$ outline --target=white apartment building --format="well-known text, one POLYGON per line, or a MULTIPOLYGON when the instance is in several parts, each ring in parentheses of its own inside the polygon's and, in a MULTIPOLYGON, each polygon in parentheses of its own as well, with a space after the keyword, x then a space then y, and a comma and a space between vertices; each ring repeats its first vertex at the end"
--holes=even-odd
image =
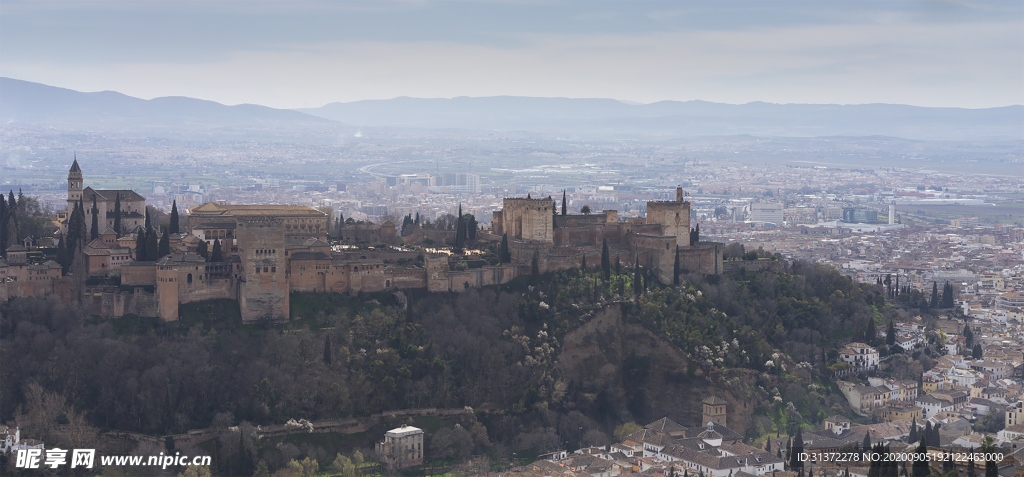
POLYGON ((877 367, 879 362, 879 355, 876 349, 866 344, 854 342, 841 349, 839 354, 840 360, 851 364, 855 369, 873 369, 877 367))

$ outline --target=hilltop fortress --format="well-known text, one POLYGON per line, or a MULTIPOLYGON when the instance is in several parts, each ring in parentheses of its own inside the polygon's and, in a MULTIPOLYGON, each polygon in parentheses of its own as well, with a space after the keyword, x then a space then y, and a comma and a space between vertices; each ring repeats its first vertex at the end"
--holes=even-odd
POLYGON ((690 205, 678 188, 675 201, 648 202, 647 217, 620 221, 614 209, 587 215, 556 215, 552 199, 505 198, 502 210, 493 212, 492 230, 477 233, 478 241, 498 242, 507 237, 512 263, 474 268, 458 262, 459 256, 394 248, 386 250, 354 250, 331 246, 327 235, 332 218, 308 206, 203 204, 189 210, 184 232, 170 235, 171 253, 155 261, 135 261, 134 236, 145 209, 145 198, 132 191, 94 191, 83 187, 82 173, 76 160, 68 176, 68 205, 95 195, 109 226, 84 248, 88 272, 61 277, 59 264, 29 265, 24 247, 6 250, 7 261, 0 261, 0 300, 18 296, 52 296, 67 302, 79 302, 90 313, 109 317, 126 315, 157 316, 168 321, 178 320, 178 305, 212 299, 236 299, 244 322, 290 320, 290 292, 355 293, 422 287, 434 292, 453 291, 503 283, 530 272, 535 258, 540 272, 579 267, 584 260, 593 266, 600 263, 603 244, 607 242, 612 260, 649 267, 664 284, 673 282, 673 271, 707 274, 721 274, 723 243, 691 242, 690 205), (110 228, 114 200, 121 200, 123 224, 137 228, 122 234, 110 228), (202 241, 210 249, 217 240, 222 246, 223 261, 211 262, 198 253, 202 241), (120 275, 120 286, 112 286, 103 277, 120 275), (89 286, 87 276, 103 284, 89 286))
POLYGON ((677 187, 675 201, 648 201, 646 218, 636 218, 620 221, 616 210, 605 210, 600 214, 577 215, 555 215, 555 205, 551 199, 512 198, 503 200, 503 210, 493 212, 491 234, 477 234, 487 239, 500 240, 503 235, 507 236, 513 264, 524 266, 527 274, 536 253, 540 272, 577 267, 585 260, 591 265, 600 264, 603 244, 607 240, 611 259, 631 264, 637 261, 643 266, 653 269, 662 283, 672 283, 676 256, 679 255, 679 270, 705 274, 717 274, 722 272, 722 244, 709 242, 690 242, 690 203, 685 201, 682 189, 677 187))

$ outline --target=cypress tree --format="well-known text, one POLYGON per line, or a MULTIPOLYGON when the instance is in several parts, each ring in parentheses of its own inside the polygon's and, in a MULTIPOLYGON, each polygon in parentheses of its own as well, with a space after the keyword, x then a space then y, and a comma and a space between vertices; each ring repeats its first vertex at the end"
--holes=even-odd
POLYGON ((145 223, 144 227, 147 231, 147 234, 151 229, 151 219, 149 209, 147 205, 145 212, 145 223))
MULTIPOLYGON (((898 477, 899 469, 897 459, 891 458, 887 460, 885 476, 889 477, 898 477)), ((891 450, 889 446, 885 446, 885 450, 886 454, 892 454, 891 450)))
POLYGON ((91 222, 90 241, 98 238, 100 233, 99 226, 99 213, 96 200, 96 195, 94 192, 92 203, 92 207, 90 211, 92 217, 91 222))
POLYGON ((328 334, 325 340, 324 350, 323 355, 323 363, 329 366, 332 364, 332 353, 330 335, 328 334))
POLYGON ((976 473, 975 467, 973 458, 968 460, 967 469, 967 476, 970 477, 975 477, 976 473))
POLYGON ((635 260, 634 268, 634 272, 633 283, 634 292, 638 297, 642 292, 642 280, 641 276, 638 255, 635 260))
POLYGON ((893 320, 890 320, 887 330, 886 337, 886 344, 889 348, 896 344, 896 337, 893 320))
POLYGON ((474 242, 476 238, 476 234, 478 230, 478 223, 473 214, 467 214, 466 227, 466 240, 469 242, 474 242))
POLYGON ((972 357, 975 359, 981 359, 983 356, 983 350, 980 343, 979 344, 975 344, 972 350, 972 357))
POLYGON ((213 262, 219 262, 223 261, 222 249, 219 239, 215 239, 215 240, 211 254, 210 261, 213 262))
POLYGON ((197 246, 197 253, 205 259, 209 259, 208 243, 204 240, 200 240, 197 246))
POLYGON ((926 425, 924 430, 921 436, 921 440, 931 442, 931 438, 932 430, 931 421, 926 421, 926 425))
POLYGON ((869 433, 865 431, 865 435, 864 438, 862 442, 862 448, 864 449, 868 449, 872 448, 871 439, 870 441, 869 433))
MULTIPOLYGON (((80 250, 82 241, 84 240, 83 227, 84 229, 84 212, 80 207, 80 203, 74 203, 72 212, 68 220, 67 239, 68 241, 67 246, 69 261, 73 261, 76 251, 80 250)), ((14 211, 8 208, 8 223, 13 220, 14 211)))
MULTIPOLYGON (((173 406, 171 405, 169 393, 169 383, 165 388, 165 394, 163 402, 164 425, 165 429, 169 430, 171 426, 173 418, 173 406)), ((168 451, 172 450, 174 449, 168 446, 168 451)), ((171 438, 169 442, 173 443, 173 438, 171 438)))
MULTIPOLYGON (((999 477, 998 468, 997 462, 993 459, 986 459, 985 472, 985 477, 999 477)), ((995 453, 996 450, 994 446, 990 445, 982 446, 982 450, 987 453, 995 453)))
POLYGON ((88 233, 87 228, 87 224, 85 220, 85 210, 83 201, 80 197, 78 204, 80 210, 80 214, 81 218, 79 227, 80 227, 79 235, 80 239, 80 244, 78 245, 84 246, 87 242, 86 238, 88 233))
POLYGON ((164 229, 163 233, 159 241, 158 248, 158 257, 166 256, 170 254, 169 229, 164 229))
POLYGON ((561 215, 566 217, 567 213, 567 209, 566 192, 564 188, 563 190, 563 195, 561 205, 561 215))
POLYGON ((927 446, 926 439, 921 439, 915 453, 917 456, 912 464, 912 477, 928 477, 930 472, 929 469, 929 464, 925 456, 927 455, 927 446))
POLYGON ((118 237, 120 237, 122 233, 122 223, 121 219, 122 211, 121 213, 120 193, 118 193, 115 198, 114 211, 114 217, 113 228, 118 237))
POLYGON ((145 248, 146 248, 146 255, 148 259, 154 261, 160 259, 159 250, 159 238, 156 230, 151 229, 147 229, 145 248))
POLYGON ((869 345, 873 345, 875 338, 876 332, 875 325, 874 321, 872 317, 868 317, 867 320, 866 327, 864 331, 864 342, 869 345))
POLYGON ((609 248, 607 243, 607 239, 603 239, 602 253, 601 262, 601 266, 604 276, 605 280, 610 279, 611 271, 610 255, 609 248))
POLYGON ((179 228, 179 214, 176 205, 176 199, 172 203, 172 210, 170 216, 169 233, 174 234, 178 234, 180 229, 179 228))
POLYGON ((771 453, 771 444, 770 437, 766 439, 765 450, 766 453, 771 453))
POLYGON ((70 265, 70 261, 68 257, 67 249, 66 244, 66 239, 63 235, 58 243, 57 252, 57 263, 61 265, 62 269, 62 275, 66 275, 70 265))
POLYGON ((803 452, 803 445, 802 430, 798 428, 792 444, 792 450, 790 454, 790 470, 799 469, 803 469, 803 463, 800 459, 800 456, 803 452))
POLYGON ((510 263, 511 259, 511 256, 509 248, 508 243, 507 233, 503 234, 501 243, 499 249, 499 261, 504 264, 505 263, 510 263))
POLYGON ((7 203, 9 209, 17 209, 17 208, 19 204, 15 197, 13 193, 13 190, 9 190, 8 203, 8 205, 7 203))
MULTIPOLYGON (((5 230, 1 231, 0 232, 1 233, 6 236, 5 243, 7 247, 19 244, 19 234, 17 220, 17 213, 16 209, 8 208, 6 216, 6 223, 5 230)), ((6 251, 6 247, 4 251, 6 251)))
POLYGON ((678 249, 674 255, 673 276, 673 285, 679 285, 680 281, 679 275, 681 271, 680 266, 680 261, 679 252, 678 249))
POLYGON ((965 324, 963 335, 965 339, 966 346, 973 347, 973 333, 969 326, 969 324, 965 324))
POLYGON ((618 255, 616 256, 615 271, 616 275, 621 275, 622 271, 622 270, 620 258, 618 255))
POLYGON ((933 308, 939 308, 939 301, 937 283, 933 281, 933 287, 931 296, 930 305, 933 308))
POLYGON ((587 268, 586 259, 585 253, 581 259, 581 263, 580 268, 581 272, 586 272, 587 268))
MULTIPOLYGON (((867 475, 869 477, 881 477, 881 472, 879 459, 870 458, 870 463, 867 475)), ((869 453, 873 453, 878 451, 877 447, 874 448, 866 449, 865 448, 865 452, 869 453)))
POLYGON ((535 284, 539 276, 539 252, 535 250, 532 257, 531 264, 531 279, 535 284))
MULTIPOLYGON (((919 439, 919 433, 917 428, 916 419, 915 415, 912 420, 910 432, 908 438, 908 442, 911 443, 917 442, 919 439)), ((919 390, 921 389, 919 386, 919 390)))
POLYGON ((238 475, 251 475, 253 471, 248 468, 251 466, 251 459, 247 449, 245 448, 244 441, 244 435, 239 428, 239 446, 237 454, 238 454, 238 464, 236 471, 238 475))
POLYGON ((138 229, 135 247, 135 261, 148 261, 149 259, 146 253, 146 234, 144 229, 138 229))
POLYGON ((461 203, 459 206, 456 226, 455 247, 457 251, 461 252, 464 246, 466 233, 465 226, 464 218, 462 214, 461 203))

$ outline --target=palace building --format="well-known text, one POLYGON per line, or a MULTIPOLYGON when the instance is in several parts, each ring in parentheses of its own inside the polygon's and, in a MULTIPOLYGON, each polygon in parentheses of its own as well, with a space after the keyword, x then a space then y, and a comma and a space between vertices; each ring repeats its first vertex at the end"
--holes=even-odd
POLYGON ((87 211, 86 222, 90 224, 93 197, 102 218, 100 236, 83 247, 88 263, 87 276, 120 276, 120 286, 94 285, 77 292, 60 273, 60 266, 52 262, 30 266, 20 250, 8 250, 7 263, 0 262, 0 274, 14 278, 1 281, 0 297, 55 295, 66 301, 77 300, 88 313, 111 317, 133 314, 177 321, 181 304, 214 299, 237 300, 243 322, 290 320, 290 293, 354 293, 423 287, 435 292, 460 291, 470 288, 506 283, 515 277, 530 274, 535 256, 541 272, 578 267, 584 259, 590 264, 600 264, 603 244, 607 242, 613 260, 649 267, 662 283, 673 283, 674 273, 721 274, 723 244, 695 241, 690 232, 690 205, 678 188, 675 201, 648 202, 647 217, 620 221, 614 209, 591 215, 556 215, 552 199, 505 198, 502 210, 494 212, 491 232, 479 231, 476 240, 498 242, 507 236, 512 263, 474 268, 455 267, 456 255, 396 249, 374 250, 334 249, 327 240, 332 217, 305 205, 235 205, 208 203, 189 209, 183 233, 169 235, 171 253, 155 261, 136 261, 134 229, 145 224, 145 198, 131 190, 96 190, 83 186, 82 171, 75 159, 68 176, 68 211, 81 199, 87 211), (222 260, 214 262, 199 254, 203 241, 208 251, 220 244, 222 260), (120 201, 122 231, 113 231, 113 215, 116 203, 120 201))

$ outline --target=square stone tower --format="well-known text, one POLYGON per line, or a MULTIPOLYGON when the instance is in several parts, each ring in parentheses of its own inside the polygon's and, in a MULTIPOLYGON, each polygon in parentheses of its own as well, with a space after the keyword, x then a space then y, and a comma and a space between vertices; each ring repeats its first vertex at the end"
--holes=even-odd
POLYGON ((238 254, 241 260, 243 275, 238 287, 239 303, 243 322, 249 322, 264 319, 283 321, 289 319, 289 283, 286 274, 284 220, 277 216, 250 214, 236 217, 238 244, 238 254))
POLYGON ((690 203, 684 200, 682 189, 677 187, 675 201, 652 201, 647 203, 646 224, 658 224, 662 226, 662 234, 676 237, 677 247, 689 247, 690 217, 690 203))
POLYGON ((727 402, 724 400, 715 396, 711 396, 702 401, 703 410, 702 417, 702 425, 706 425, 709 421, 723 426, 727 426, 726 415, 727 402))
POLYGON ((501 231, 506 234, 512 239, 553 243, 553 214, 554 202, 546 198, 535 199, 529 198, 504 198, 503 202, 502 221, 501 231))

